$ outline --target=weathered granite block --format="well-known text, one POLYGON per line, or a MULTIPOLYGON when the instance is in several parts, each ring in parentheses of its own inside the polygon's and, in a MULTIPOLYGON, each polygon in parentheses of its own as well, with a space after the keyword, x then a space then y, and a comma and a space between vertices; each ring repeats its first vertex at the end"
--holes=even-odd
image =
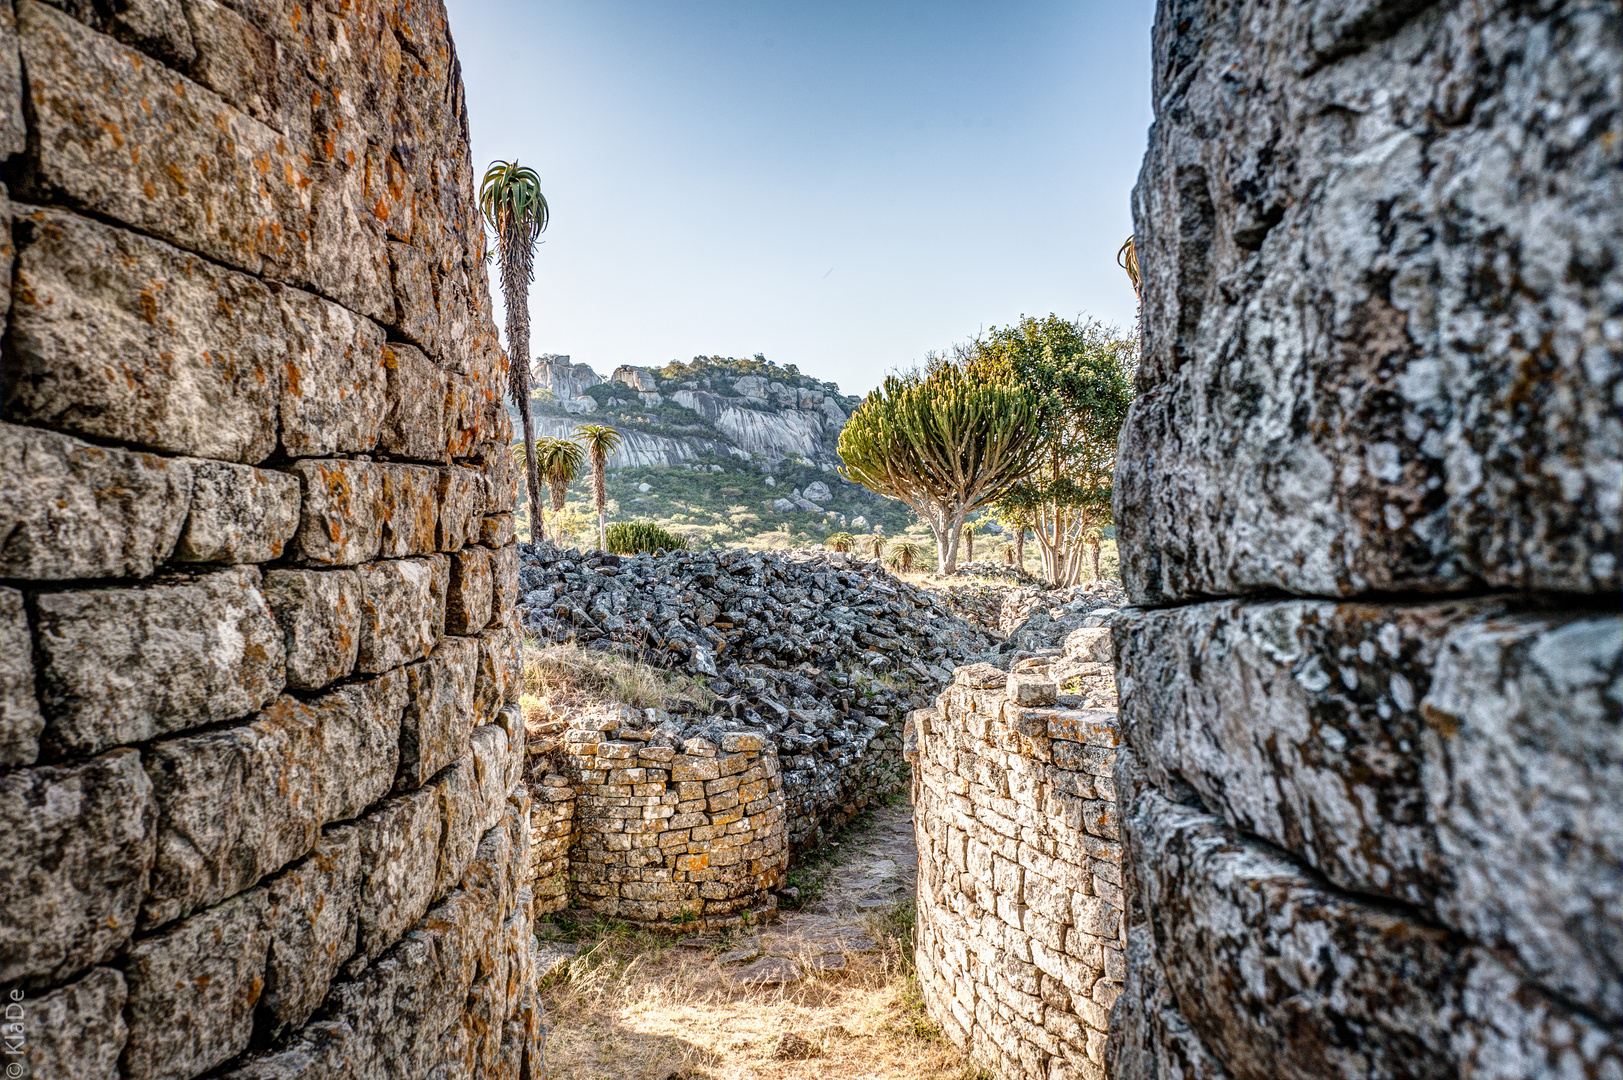
POLYGON ((361 883, 357 898, 359 929, 358 960, 370 963, 396 942, 424 915, 435 895, 442 824, 439 792, 431 785, 408 794, 391 798, 359 820, 361 860, 361 883))
POLYGON ((289 108, 283 105, 284 96, 293 97, 284 68, 288 57, 279 65, 276 39, 239 12, 210 0, 185 0, 184 7, 196 56, 189 68, 191 75, 240 110, 290 136, 296 144, 305 145, 310 136, 307 101, 303 125, 289 127, 289 108))
POLYGON ((486 511, 486 493, 482 475, 475 470, 453 465, 440 469, 439 494, 440 499, 437 544, 441 551, 452 551, 477 540, 481 529, 482 516, 486 511))
POLYGON ((382 477, 381 513, 383 520, 380 555, 387 558, 429 554, 435 552, 438 514, 438 470, 425 466, 389 464, 380 466, 382 477))
POLYGON ((442 825, 436 871, 435 893, 442 893, 456 885, 462 878, 472 860, 487 817, 486 793, 482 788, 471 746, 460 758, 442 771, 433 784, 438 793, 442 825))
POLYGON ((276 449, 276 409, 286 351, 278 298, 258 280, 153 239, 56 209, 19 207, 17 301, 10 322, 10 345, 3 360, 6 417, 155 449, 254 465, 276 449))
POLYGON ((189 512, 175 551, 175 558, 180 562, 259 563, 279 558, 299 523, 300 487, 298 479, 285 473, 195 459, 191 463, 194 480, 189 512))
POLYGON ((69 766, 20 769, 0 776, 0 972, 0 982, 58 980, 105 959, 132 934, 153 861, 157 815, 152 787, 135 750, 119 750, 69 766))
POLYGON ((402 670, 408 680, 407 702, 401 719, 400 770, 394 785, 398 791, 419 787, 437 772, 463 755, 475 723, 474 693, 479 659, 479 643, 465 638, 446 637, 427 659, 409 665, 402 670))
POLYGON ((519 589, 518 573, 519 569, 519 552, 515 544, 509 544, 490 553, 490 560, 492 579, 492 608, 489 623, 495 626, 506 626, 513 620, 519 589))
POLYGON ((222 1080, 351 1080, 358 1075, 354 1069, 357 1053, 353 1048, 355 1037, 353 1030, 343 1021, 323 1020, 309 1023, 288 1039, 288 1046, 249 1055, 237 1066, 222 1074, 222 1080))
POLYGON ((1292 5, 1232 17, 1223 6, 1162 2, 1154 31, 1156 121, 1133 200, 1137 255, 1143 274, 1143 353, 1138 395, 1121 435, 1115 496, 1126 587, 1136 600, 1162 602, 1275 589, 1330 597, 1380 591, 1464 591, 1478 585, 1614 593, 1622 586, 1619 468, 1623 468, 1623 339, 1616 330, 1623 276, 1623 175, 1617 168, 1615 73, 1623 62, 1623 30, 1615 4, 1556 5, 1533 13, 1511 3, 1292 5))
POLYGON ((408 700, 408 679, 402 670, 391 670, 369 680, 342 686, 309 703, 320 732, 320 754, 315 764, 320 795, 319 821, 323 823, 357 817, 363 809, 389 792, 398 769, 401 715, 408 700))
POLYGON ((1127 980, 1135 991, 1121 997, 1112 1012, 1105 1059, 1111 1063, 1113 1080, 1226 1080, 1228 1074, 1206 1050, 1177 1009, 1177 1004, 1156 960, 1147 926, 1141 925, 1129 930, 1127 950, 1127 980))
POLYGON ((340 453, 370 453, 377 444, 385 407, 386 373, 383 364, 384 332, 378 325, 341 306, 288 289, 283 293, 289 352, 280 394, 280 437, 286 454, 296 457, 320 457, 340 453))
POLYGON ((380 672, 429 656, 443 634, 450 569, 445 556, 435 555, 422 558, 384 560, 355 568, 361 585, 361 629, 357 669, 364 672, 380 672))
POLYGON ((231 896, 310 851, 317 839, 322 805, 322 735, 316 711, 295 699, 285 696, 248 724, 155 743, 147 764, 159 809, 157 852, 149 895, 142 908, 142 927, 157 926, 231 896))
POLYGON ((21 593, 14 589, 0 587, 0 768, 31 764, 37 759, 39 736, 44 724, 36 698, 31 635, 21 593))
POLYGON ((464 635, 478 633, 491 622, 493 585, 489 550, 473 544, 450 554, 450 579, 446 602, 445 633, 464 635))
POLYGON ((294 538, 294 553, 299 560, 314 565, 352 565, 376 558, 381 546, 383 481, 381 467, 369 462, 340 460, 312 460, 295 462, 290 470, 301 479, 301 524, 294 538))
POLYGON ((38 134, 19 194, 42 199, 62 199, 228 265, 310 287, 366 316, 389 319, 394 309, 381 230, 369 218, 362 177, 354 171, 314 163, 275 130, 238 111, 210 91, 42 4, 22 0, 16 5, 20 42, 38 134))
POLYGON ((191 468, 183 461, 89 445, 62 434, 0 422, 0 574, 8 578, 47 580, 148 575, 172 553, 186 517, 192 490, 191 468))
POLYGON ((14 14, 11 3, 0 6, 0 101, 5 107, 0 109, 0 152, 8 155, 21 152, 26 146, 26 126, 24 122, 22 104, 22 79, 17 49, 17 38, 14 14))
POLYGON ((354 902, 360 879, 360 849, 358 828, 352 824, 327 827, 312 853, 266 882, 267 924, 270 934, 269 959, 265 990, 259 1006, 273 1037, 303 1025, 325 997, 330 983, 354 952, 358 925, 354 902))
MULTIPOLYGON (((496 433, 496 441, 483 443, 478 448, 482 456, 480 470, 486 485, 485 514, 511 514, 516 504, 518 487, 522 481, 523 470, 508 450, 509 440, 496 433)), ((492 546, 500 546, 510 541, 503 539, 495 540, 487 537, 482 541, 492 546)), ((502 409, 501 420, 507 421, 506 412, 502 409)))
POLYGON ((253 1031, 253 1013, 263 991, 270 937, 266 924, 267 895, 265 889, 252 889, 132 944, 125 973, 129 988, 127 1008, 129 1035, 122 1059, 123 1076, 145 1080, 184 1080, 202 1073, 246 1049, 253 1031))
POLYGON ((358 655, 361 624, 361 584, 353 570, 276 570, 265 571, 261 590, 282 631, 289 688, 305 690, 318 689, 352 672, 358 655))
POLYGON ((514 543, 516 536, 514 521, 511 513, 495 513, 484 515, 481 522, 480 543, 499 551, 514 543))
POLYGON ((1379 907, 1335 891, 1268 846, 1240 836, 1220 820, 1200 810, 1176 804, 1146 784, 1126 809, 1132 861, 1158 960, 1182 1014, 1210 1053, 1237 1079, 1455 1075, 1469 1068, 1481 1075, 1556 1075, 1568 1067, 1595 1076, 1623 1068, 1623 1037, 1533 987, 1494 953, 1388 907, 1379 907))
MULTIPOLYGON (((23 1068, 21 1075, 34 1080, 116 1080, 119 1076, 118 1062, 128 1036, 123 1014, 127 991, 123 973, 113 968, 97 967, 75 982, 39 996, 26 998, 22 1004, 21 1041, 23 1068)), ((17 1022, 8 1015, 7 1034, 14 1034, 9 1025, 17 1022)), ((17 1060, 14 1054, 7 1052, 8 1064, 17 1060)), ((7 1051, 14 1046, 8 1039, 7 1051)))
POLYGON ((392 343, 384 346, 382 363, 387 371, 387 409, 379 449, 391 455, 425 461, 442 461, 446 458, 445 408, 448 378, 423 351, 412 345, 392 343))
POLYGON ((165 579, 138 588, 47 593, 37 596, 40 698, 47 721, 42 744, 52 754, 81 754, 242 716, 275 699, 285 683, 282 633, 259 591, 259 572, 251 567, 236 567, 192 579, 165 579))
POLYGON ((404 338, 418 346, 432 358, 442 353, 441 327, 437 314, 433 272, 429 258, 421 249, 410 244, 392 241, 388 244, 392 287, 396 302, 396 315, 392 324, 404 338))
POLYGON ((1623 750, 1615 738, 1623 716, 1623 619, 1580 613, 1516 612, 1510 601, 1492 599, 1413 605, 1224 602, 1159 611, 1127 612, 1119 619, 1123 682, 1134 687, 1124 705, 1124 729, 1153 782, 1166 792, 1189 783, 1205 805, 1232 825, 1292 851, 1344 889, 1398 898, 1481 943, 1507 948, 1544 984, 1612 1021, 1623 1019, 1623 750))

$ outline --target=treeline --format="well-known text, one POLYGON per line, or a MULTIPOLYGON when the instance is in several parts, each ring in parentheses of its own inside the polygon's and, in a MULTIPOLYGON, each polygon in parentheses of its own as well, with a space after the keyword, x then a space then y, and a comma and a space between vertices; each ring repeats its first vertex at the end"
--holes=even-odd
POLYGON ((993 328, 945 354, 928 354, 920 370, 887 378, 851 416, 838 443, 846 477, 911 507, 929 526, 937 542, 937 566, 946 574, 954 571, 967 517, 985 509, 1022 545, 1028 532, 1040 546, 1046 580, 1057 587, 1077 583, 1088 552, 1097 552, 1100 531, 1111 524, 1111 499, 1117 437, 1132 400, 1138 340, 1092 320, 1050 316, 1024 317, 1012 326, 993 328))

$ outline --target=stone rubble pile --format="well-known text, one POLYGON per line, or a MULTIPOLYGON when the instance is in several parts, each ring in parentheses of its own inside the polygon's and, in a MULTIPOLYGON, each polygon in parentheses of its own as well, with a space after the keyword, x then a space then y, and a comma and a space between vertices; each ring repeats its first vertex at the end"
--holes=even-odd
POLYGON ((730 731, 753 731, 772 740, 782 765, 789 844, 795 850, 813 846, 874 799, 892 794, 907 782, 901 756, 900 719, 950 682, 954 665, 997 656, 996 636, 956 617, 932 592, 896 580, 875 563, 838 553, 682 552, 627 557, 562 550, 548 544, 521 544, 520 611, 526 629, 544 639, 618 650, 660 667, 708 678, 713 714, 656 719, 682 738, 718 739, 730 731))

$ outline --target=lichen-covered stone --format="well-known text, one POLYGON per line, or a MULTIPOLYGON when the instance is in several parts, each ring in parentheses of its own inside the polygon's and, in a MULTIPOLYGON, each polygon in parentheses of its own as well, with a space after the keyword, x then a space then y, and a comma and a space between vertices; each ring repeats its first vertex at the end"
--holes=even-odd
POLYGON ((17 290, 4 366, 7 418, 172 452, 256 465, 276 448, 277 400, 286 353, 279 299, 257 279, 141 235, 55 209, 19 207, 17 290))
POLYGON ((253 1033, 254 1011, 264 989, 269 933, 266 923, 267 896, 265 889, 252 889, 132 945, 125 971, 129 989, 127 1009, 129 1035, 122 1059, 123 1075, 134 1080, 182 1080, 201 1074, 245 1049, 253 1033))
POLYGON ((357 897, 359 932, 357 957, 369 962, 377 958, 421 918, 434 898, 442 826, 439 793, 432 786, 391 798, 359 820, 362 878, 357 897))
POLYGON ((486 494, 483 479, 477 471, 460 466, 446 466, 440 470, 439 493, 440 497, 437 545, 441 551, 451 551, 478 540, 485 507, 486 494))
POLYGON ((0 983, 63 978, 107 958, 132 935, 154 857, 156 814, 152 787, 136 750, 119 750, 72 765, 20 769, 0 776, 0 977, 0 983))
POLYGON ((222 1080, 354 1080, 356 1052, 351 1048, 356 1035, 346 1022, 324 1020, 307 1024, 288 1040, 287 1046, 248 1056, 241 1064, 222 1074, 222 1080))
POLYGON ((450 573, 445 616, 445 633, 466 635, 476 633, 484 629, 491 621, 493 585, 489 550, 477 545, 470 545, 449 555, 450 573))
POLYGON ((150 575, 172 552, 186 518, 192 487, 191 469, 185 461, 90 445, 58 433, 0 422, 0 575, 16 579, 53 580, 150 575))
MULTIPOLYGON (((26 127, 23 116, 21 71, 17 49, 17 36, 13 6, 8 0, 0 6, 0 104, 0 154, 9 155, 22 152, 26 145, 26 127)), ((0 292, 0 300, 5 300, 4 294, 0 292)))
POLYGON ((1215 816, 1171 801, 1146 784, 1125 808, 1134 870, 1153 938, 1155 956, 1188 1025, 1231 1076, 1245 1080, 1386 1076, 1521 1076, 1561 1074, 1601 1076, 1623 1068, 1623 1036, 1533 987, 1493 952, 1391 908, 1368 903, 1329 888, 1276 850, 1237 834, 1215 816))
POLYGON ((191 462, 194 481, 189 512, 175 551, 175 558, 181 562, 260 563, 279 558, 299 523, 300 485, 297 478, 284 473, 211 461, 195 460, 191 462))
MULTIPOLYGON (((97 967, 76 981, 46 994, 24 997, 21 1026, 24 1075, 32 1080, 117 1080, 119 1059, 128 1035, 122 1012, 128 994, 123 974, 114 968, 97 967)), ((15 1022, 8 1014, 7 1033, 11 1034, 10 1024, 15 1022)), ((17 1059, 10 1053, 6 1053, 8 1063, 17 1059)), ((7 1039, 6 1050, 11 1051, 14 1045, 7 1039)))
POLYGON ((499 550, 513 544, 516 537, 513 515, 509 513, 493 513, 484 515, 482 519, 479 542, 491 548, 499 550))
POLYGON ((1386 605, 1296 601, 1256 604, 1225 602, 1122 615, 1122 679, 1134 687, 1124 706, 1124 729, 1152 781, 1165 792, 1189 783, 1204 804, 1236 828, 1288 849, 1347 890, 1396 898, 1480 942, 1510 950, 1538 981, 1602 1016, 1623 1020, 1623 751, 1615 737, 1623 718, 1623 619, 1580 613, 1516 613, 1507 601, 1497 599, 1413 605, 1386 605))
POLYGON ((331 980, 349 959, 356 942, 355 894, 359 883, 360 855, 358 830, 352 824, 326 828, 312 853, 267 882, 267 925, 271 937, 265 990, 260 1006, 268 1015, 273 1037, 303 1025, 326 995, 331 980))
POLYGON ((1623 20, 1614 4, 1556 5, 1533 12, 1511 2, 1220 7, 1163 0, 1154 30, 1156 120, 1134 198, 1137 258, 1143 270, 1143 355, 1138 396, 1121 434, 1115 495, 1126 588, 1137 600, 1159 602, 1271 590, 1338 597, 1376 591, 1462 591, 1481 586, 1617 593, 1622 586, 1623 338, 1617 329, 1623 274, 1623 190, 1615 81, 1623 56, 1623 20))
POLYGON ((281 631, 259 591, 259 573, 254 567, 236 567, 191 579, 165 579, 138 588, 47 593, 37 597, 40 696, 46 721, 42 744, 53 754, 81 754, 242 716, 275 699, 284 686, 284 658, 281 631))
POLYGON ((387 411, 379 447, 384 453, 423 461, 443 461, 447 452, 444 414, 448 378, 423 351, 411 345, 392 343, 383 347, 383 364, 387 372, 387 411))
POLYGON ((355 568, 361 585, 361 629, 357 669, 364 672, 380 672, 426 657, 433 651, 444 631, 446 600, 450 570, 445 556, 436 555, 420 558, 384 560, 355 568))
POLYGON ((402 670, 392 670, 366 681, 343 685, 309 703, 321 735, 316 780, 319 797, 318 819, 321 823, 353 818, 389 791, 398 770, 401 716, 409 695, 408 679, 402 670))
POLYGON ((14 589, 0 587, 0 768, 31 764, 38 757, 38 741, 44 722, 39 710, 35 689, 31 635, 21 593, 14 589))
POLYGON ((142 907, 141 926, 157 926, 210 905, 249 887, 313 849, 322 820, 322 738, 318 715, 310 706, 285 696, 248 723, 153 744, 147 763, 158 807, 157 848, 149 895, 142 907))
POLYGON ((261 589, 266 601, 282 630, 288 686, 293 689, 314 691, 353 671, 359 650, 361 622, 361 583, 353 570, 274 569, 265 572, 261 589))
POLYGON ((395 784, 397 791, 417 788, 463 754, 475 723, 474 695, 479 659, 479 643, 465 638, 445 637, 429 657, 403 668, 408 684, 407 702, 401 719, 400 770, 395 784))
POLYGON ((382 540, 383 470, 371 462, 342 460, 302 460, 289 467, 301 482, 301 522, 294 539, 294 553, 299 560, 312 565, 354 565, 377 557, 382 540))
POLYGON ((508 544, 489 553, 492 581, 492 597, 489 624, 503 626, 511 622, 516 606, 519 588, 519 554, 516 545, 508 544))
POLYGON ((333 303, 309 297, 309 302, 287 304, 285 310, 289 336, 289 352, 280 393, 280 434, 285 453, 297 457, 321 457, 338 453, 369 453, 377 445, 385 407, 386 374, 383 365, 384 331, 375 323, 333 303))
POLYGON ((438 493, 439 473, 433 467, 389 464, 379 466, 382 482, 381 507, 382 525, 380 557, 392 558, 435 553, 439 504, 438 493))
POLYGON ((1156 961, 1147 926, 1139 925, 1129 931, 1126 953, 1127 980, 1135 992, 1120 996, 1110 1014, 1106 1060, 1111 1064, 1111 1080, 1226 1080, 1228 1075, 1208 1052, 1177 1010, 1177 1004, 1156 961))
POLYGON ((43 200, 63 199, 230 266, 315 289, 363 315, 386 320, 394 315, 383 236, 370 217, 361 172, 312 161, 303 147, 290 146, 280 132, 238 111, 213 92, 43 4, 22 0, 16 4, 21 51, 39 136, 26 166, 22 195, 43 200))

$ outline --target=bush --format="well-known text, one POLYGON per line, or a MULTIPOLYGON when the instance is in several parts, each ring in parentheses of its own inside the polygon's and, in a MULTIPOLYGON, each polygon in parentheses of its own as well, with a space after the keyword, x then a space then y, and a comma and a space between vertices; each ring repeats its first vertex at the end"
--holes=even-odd
POLYGON ((656 524, 643 522, 623 522, 610 525, 607 529, 606 537, 608 550, 616 554, 631 554, 641 552, 684 550, 688 547, 688 539, 670 532, 656 524))

